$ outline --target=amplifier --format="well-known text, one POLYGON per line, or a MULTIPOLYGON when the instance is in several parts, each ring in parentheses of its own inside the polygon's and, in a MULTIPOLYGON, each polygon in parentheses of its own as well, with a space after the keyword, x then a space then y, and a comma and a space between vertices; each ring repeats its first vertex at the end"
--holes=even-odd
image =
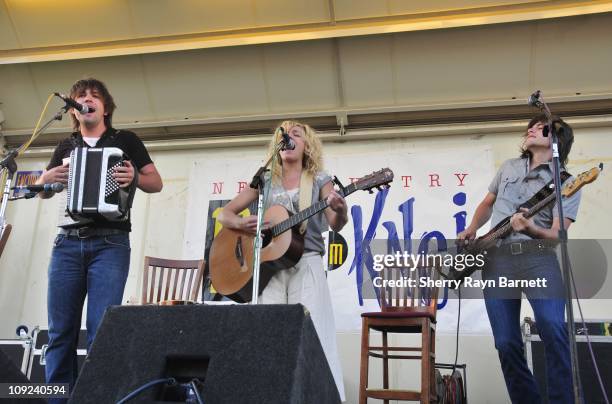
MULTIPOLYGON (((45 378, 46 352, 49 340, 48 329, 40 329, 37 325, 28 335, 24 334, 23 338, 19 339, 0 339, 0 349, 13 364, 17 368, 33 383, 45 383, 45 378)), ((86 329, 81 329, 79 333, 77 348, 77 357, 79 369, 82 365, 86 357, 87 333, 86 329)))
MULTIPOLYGON (((32 335, 33 348, 26 375, 33 383, 45 383, 46 352, 49 340, 48 329, 39 329, 38 327, 33 330, 32 335)), ((79 333, 77 347, 77 360, 79 369, 81 368, 85 360, 87 353, 87 329, 81 329, 79 333)))
MULTIPOLYGON (((612 378, 612 339, 612 320, 591 320, 585 323, 600 373, 608 396, 612 396, 612 386, 610 382, 612 378)), ((546 392, 546 373, 544 345, 537 331, 537 324, 526 316, 522 326, 522 330, 525 347, 525 353, 528 365, 538 384, 544 404, 548 402, 546 392)), ((585 334, 584 326, 580 323, 575 323, 579 371, 584 397, 584 402, 591 404, 605 404, 592 362, 585 334)))

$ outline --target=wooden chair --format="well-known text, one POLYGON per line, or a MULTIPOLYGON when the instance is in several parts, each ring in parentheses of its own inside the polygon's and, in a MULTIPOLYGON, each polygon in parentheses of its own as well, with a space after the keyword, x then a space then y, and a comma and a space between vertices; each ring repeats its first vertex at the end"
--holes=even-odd
POLYGON ((202 284, 205 264, 205 260, 172 260, 146 256, 144 263, 144 267, 141 304, 159 303, 172 301, 193 302, 197 301, 199 291, 202 284))
POLYGON ((435 375, 435 329, 438 287, 419 287, 419 278, 423 277, 435 280, 439 279, 439 266, 420 266, 413 270, 405 268, 385 268, 379 274, 382 280, 397 280, 406 277, 415 281, 417 287, 377 287, 381 312, 362 313, 362 335, 359 404, 365 404, 368 397, 383 400, 385 404, 392 400, 418 401, 426 403, 436 402, 435 375), (421 361, 421 391, 393 389, 389 389, 389 359, 412 359, 421 361), (421 347, 389 347, 387 333, 421 333, 421 347), (368 389, 369 357, 381 358, 383 362, 383 389, 368 389), (370 346, 370 329, 382 332, 382 346, 370 346), (414 355, 405 355, 392 354, 389 352, 414 352, 414 355))

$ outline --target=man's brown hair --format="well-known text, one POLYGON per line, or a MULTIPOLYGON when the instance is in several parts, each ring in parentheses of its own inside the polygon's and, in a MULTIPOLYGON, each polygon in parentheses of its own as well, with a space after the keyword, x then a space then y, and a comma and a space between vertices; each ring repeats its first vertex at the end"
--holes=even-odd
MULTIPOLYGON (((559 158, 561 165, 565 166, 567 164, 568 158, 574 139, 573 130, 570 125, 569 125, 559 117, 553 115, 553 125, 558 138, 558 142, 559 158)), ((523 136, 526 137, 528 129, 532 128, 536 124, 541 123, 545 126, 543 130, 544 135, 549 137, 548 119, 545 114, 538 114, 532 118, 528 124, 523 136)), ((531 153, 527 150, 521 147, 521 157, 524 158, 531 157, 531 153)))

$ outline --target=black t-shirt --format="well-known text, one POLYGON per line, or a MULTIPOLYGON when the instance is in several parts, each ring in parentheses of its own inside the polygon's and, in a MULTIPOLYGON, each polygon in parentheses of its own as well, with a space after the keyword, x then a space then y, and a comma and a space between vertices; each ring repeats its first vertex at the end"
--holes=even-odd
MULTIPOLYGON (((128 157, 138 171, 145 166, 152 163, 150 156, 143 143, 133 132, 108 128, 96 143, 95 147, 116 147, 122 150, 128 157)), ((63 159, 69 157, 72 151, 76 147, 90 147, 83 139, 80 133, 76 132, 69 137, 62 140, 56 147, 46 170, 62 165, 63 159)), ((131 231, 131 223, 129 219, 125 221, 117 222, 109 221, 101 218, 95 220, 94 224, 89 226, 104 228, 110 228, 131 231)))

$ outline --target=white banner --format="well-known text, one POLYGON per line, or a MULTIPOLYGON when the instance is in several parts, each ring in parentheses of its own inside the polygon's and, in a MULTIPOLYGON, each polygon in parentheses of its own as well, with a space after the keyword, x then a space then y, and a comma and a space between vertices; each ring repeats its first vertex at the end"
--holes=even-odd
MULTIPOLYGON (((386 199, 376 231, 376 239, 386 239, 388 234, 387 228, 395 228, 400 239, 409 238, 417 241, 430 232, 439 232, 448 240, 454 240, 458 230, 470 222, 471 216, 466 217, 466 212, 473 212, 486 193, 488 185, 494 174, 491 148, 487 146, 475 147, 460 147, 447 150, 413 149, 388 152, 381 151, 364 154, 350 154, 325 159, 325 169, 331 175, 335 175, 347 186, 352 180, 389 166, 396 176, 386 199)), ((190 180, 190 197, 186 220, 184 256, 201 256, 205 246, 209 201, 232 199, 248 182, 261 163, 261 158, 241 158, 231 159, 218 157, 194 162, 190 180)), ((356 277, 357 269, 349 273, 355 254, 355 220, 360 210, 362 219, 361 231, 365 234, 372 218, 376 194, 359 191, 347 197, 349 209, 349 222, 340 233, 348 243, 348 256, 341 266, 327 274, 338 331, 355 331, 361 328, 360 312, 380 310, 375 300, 366 300, 360 305, 356 277)), ((462 305, 462 333, 490 333, 486 312, 482 300, 463 300, 462 305)), ((442 300, 438 312, 438 330, 444 332, 454 332, 456 326, 457 300, 442 300)))

